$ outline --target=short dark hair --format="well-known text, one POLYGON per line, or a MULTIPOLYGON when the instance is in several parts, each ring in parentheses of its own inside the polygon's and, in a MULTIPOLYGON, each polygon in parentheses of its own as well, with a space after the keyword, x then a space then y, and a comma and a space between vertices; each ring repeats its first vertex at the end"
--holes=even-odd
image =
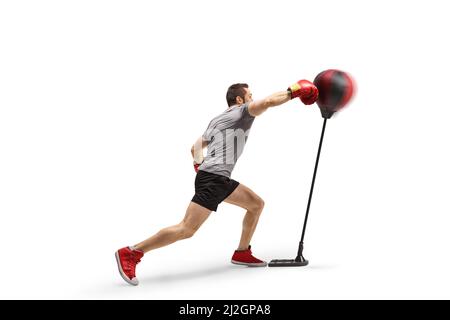
POLYGON ((244 88, 248 88, 248 84, 244 83, 238 83, 231 85, 228 89, 226 96, 226 99, 229 107, 235 104, 236 104, 236 97, 241 97, 244 101, 245 92, 244 88))

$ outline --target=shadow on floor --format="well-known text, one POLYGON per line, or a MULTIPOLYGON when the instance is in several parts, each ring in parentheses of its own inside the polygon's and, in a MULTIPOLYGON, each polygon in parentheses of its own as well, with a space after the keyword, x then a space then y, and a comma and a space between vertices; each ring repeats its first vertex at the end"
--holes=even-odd
POLYGON ((167 284, 173 282, 187 281, 199 279, 220 275, 228 274, 236 272, 252 272, 249 270, 266 269, 264 268, 250 268, 242 266, 230 265, 223 265, 219 266, 205 268, 192 269, 175 273, 160 274, 149 277, 140 277, 140 284, 146 284, 152 283, 167 284))

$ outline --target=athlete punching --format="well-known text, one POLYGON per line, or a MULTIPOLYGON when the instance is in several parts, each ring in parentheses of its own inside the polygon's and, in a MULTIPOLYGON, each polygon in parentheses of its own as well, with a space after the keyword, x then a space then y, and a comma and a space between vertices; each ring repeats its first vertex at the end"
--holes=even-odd
POLYGON ((253 101, 251 92, 246 84, 241 83, 231 85, 228 90, 226 96, 228 107, 225 111, 212 119, 203 135, 194 144, 191 150, 194 161, 194 167, 197 174, 195 180, 195 193, 186 211, 184 218, 180 223, 163 229, 151 237, 137 244, 119 249, 115 254, 120 274, 125 281, 132 285, 138 285, 138 280, 135 273, 136 266, 140 261, 144 254, 152 250, 166 246, 180 240, 192 237, 209 216, 212 211, 217 211, 218 205, 223 201, 240 207, 246 210, 244 218, 240 242, 231 259, 231 263, 255 267, 264 267, 268 263, 254 257, 252 253, 250 243, 259 219, 264 207, 264 201, 248 187, 230 178, 233 169, 246 144, 248 135, 255 118, 263 113, 269 108, 283 104, 290 100, 298 97, 306 105, 312 104, 318 99, 318 91, 314 84, 306 80, 300 80, 285 91, 278 92, 258 101, 253 101), (207 154, 204 158, 203 150, 207 147, 207 154))

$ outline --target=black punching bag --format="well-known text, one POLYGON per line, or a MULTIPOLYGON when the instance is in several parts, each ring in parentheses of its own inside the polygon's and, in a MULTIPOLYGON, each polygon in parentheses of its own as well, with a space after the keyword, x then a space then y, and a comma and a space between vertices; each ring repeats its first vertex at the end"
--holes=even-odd
POLYGON ((315 77, 314 84, 318 89, 319 96, 316 102, 320 108, 322 116, 324 119, 316 160, 307 206, 301 237, 298 248, 297 257, 294 259, 274 259, 269 263, 269 267, 295 267, 306 266, 309 262, 303 257, 304 240, 314 186, 321 150, 327 119, 331 118, 333 114, 343 108, 349 102, 353 95, 355 90, 354 82, 351 76, 347 73, 337 70, 331 69, 322 72, 315 77))
POLYGON ((329 119, 333 114, 341 109, 348 104, 354 93, 355 89, 354 81, 348 73, 339 70, 332 69, 326 70, 318 74, 314 80, 314 85, 319 89, 319 96, 317 101, 316 101, 321 111, 323 118, 329 119))

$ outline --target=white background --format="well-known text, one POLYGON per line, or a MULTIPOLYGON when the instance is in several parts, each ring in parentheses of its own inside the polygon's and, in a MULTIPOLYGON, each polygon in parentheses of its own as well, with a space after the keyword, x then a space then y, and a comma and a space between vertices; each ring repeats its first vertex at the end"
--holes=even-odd
MULTIPOLYGON (((1 1, 0 6, 0 258, 0 298, 115 299, 383 299, 450 298, 449 208, 448 79, 449 70, 448 15, 444 1, 221 1, 89 1, 1 1), (143 240, 161 228, 180 221, 193 194, 194 173, 189 148, 206 127, 210 119, 226 108, 225 91, 234 82, 248 82, 256 100, 283 89, 299 79, 313 79, 319 71, 335 67, 352 73, 358 84, 358 93, 350 106, 328 122, 305 241, 305 255, 310 261, 309 267, 248 269, 228 263, 238 243, 243 211, 230 205, 222 204, 193 238, 147 254, 137 269, 141 286, 129 287, 118 275, 113 251, 143 240)), ((255 121, 247 146, 232 176, 265 198, 266 206, 252 243, 256 256, 265 259, 295 257, 308 195, 322 122, 318 106, 305 107, 297 99, 267 112, 255 121)))

